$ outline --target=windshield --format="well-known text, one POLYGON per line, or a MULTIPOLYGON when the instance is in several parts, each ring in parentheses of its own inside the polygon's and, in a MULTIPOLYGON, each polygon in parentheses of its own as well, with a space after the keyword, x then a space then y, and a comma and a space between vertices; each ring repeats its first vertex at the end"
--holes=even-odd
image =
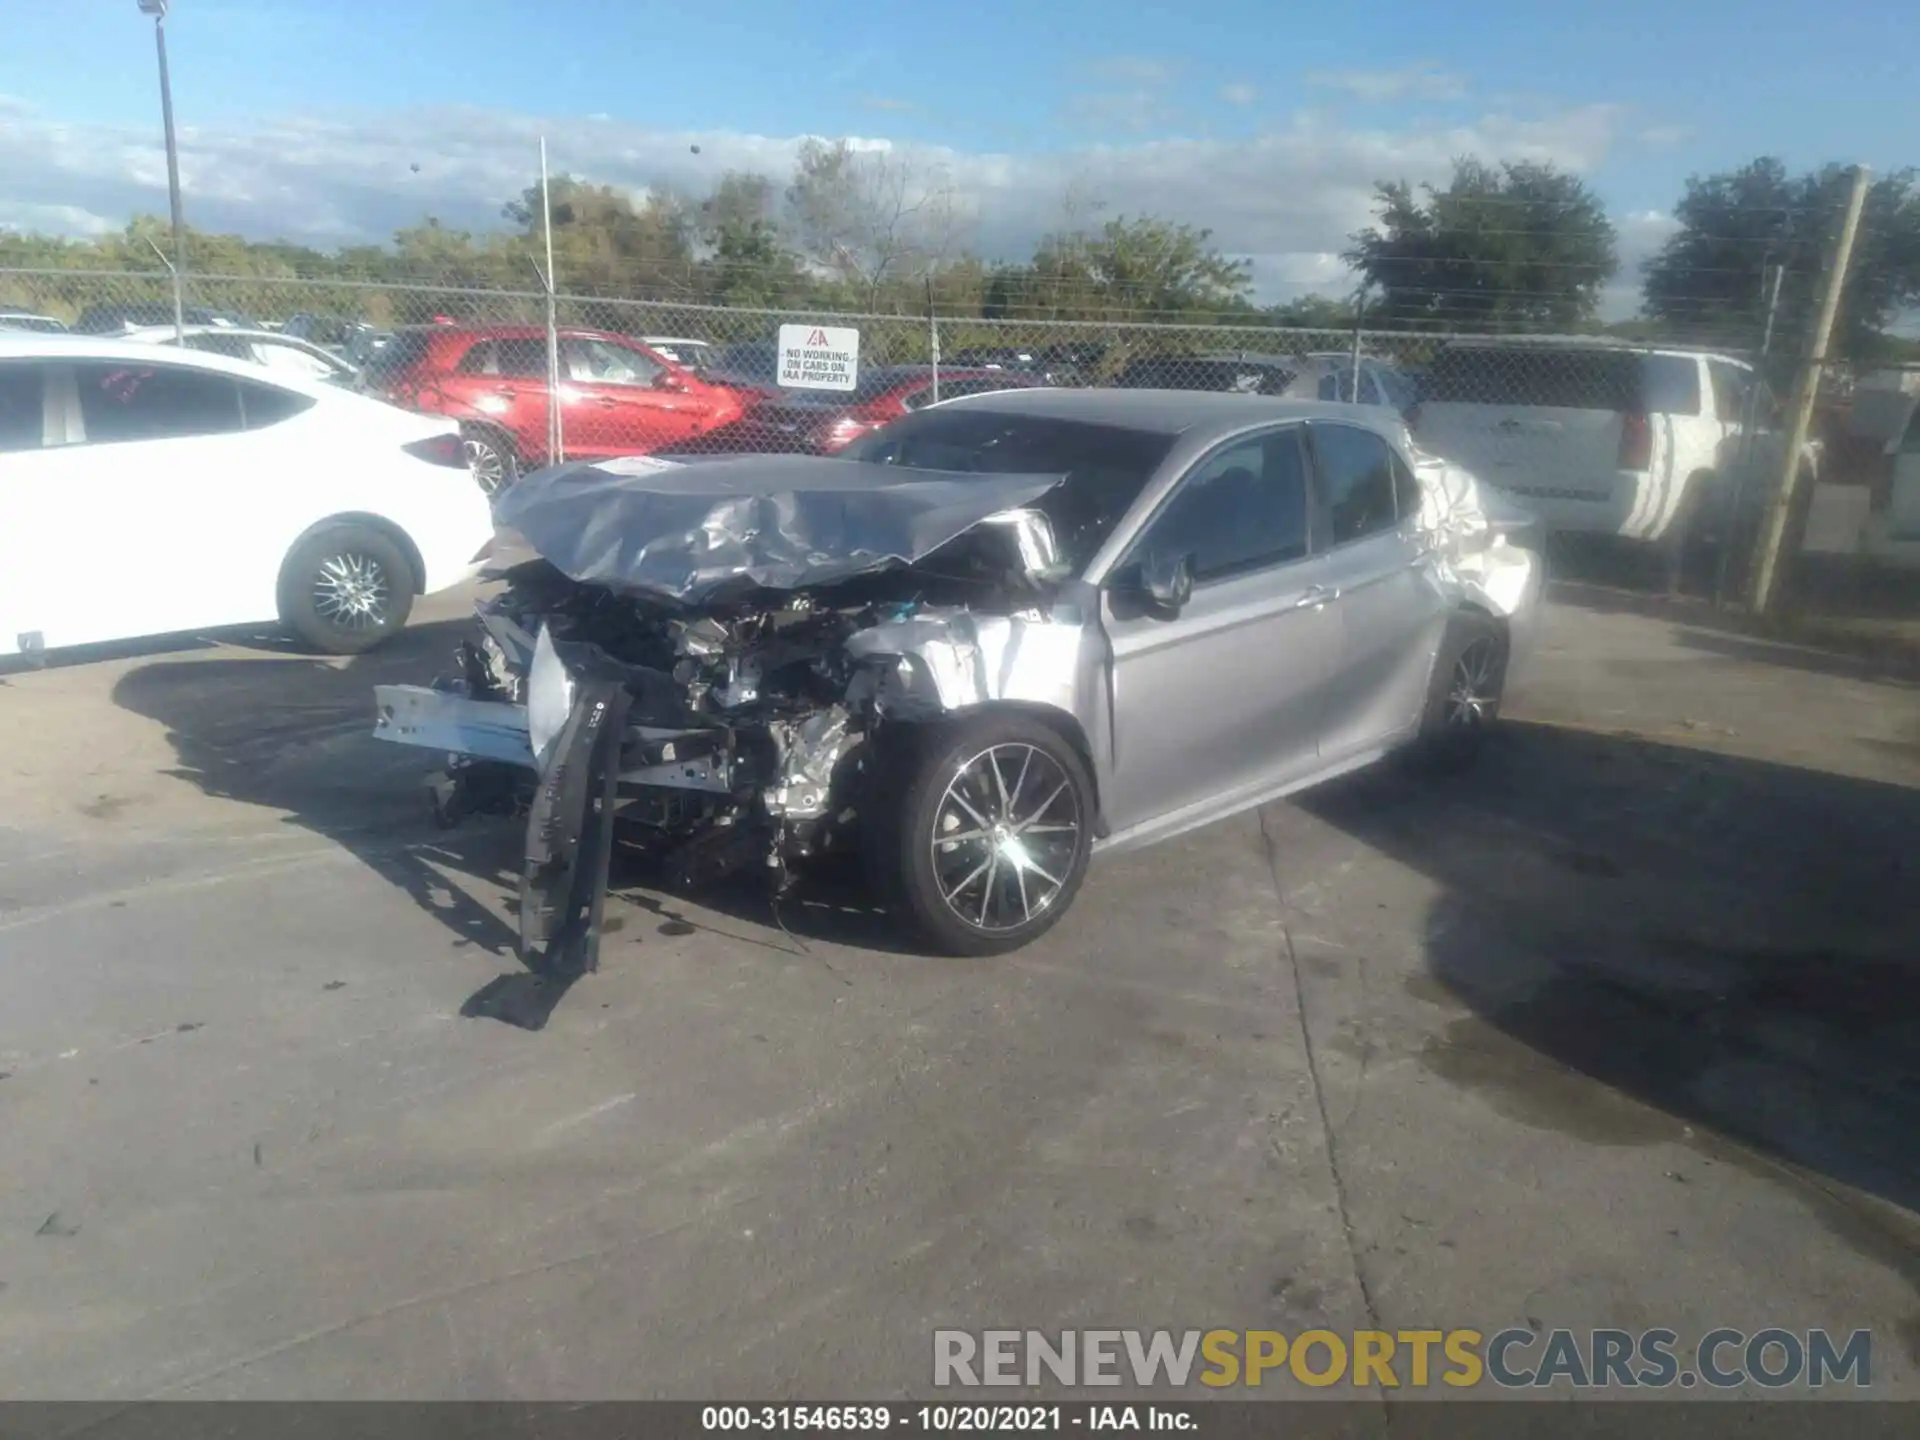
POLYGON ((1075 574, 1082 573, 1169 453, 1174 437, 1107 425, 968 409, 925 411, 905 418, 847 449, 846 459, 957 472, 1063 474, 1066 482, 1035 503, 1054 527, 1061 555, 1075 574))

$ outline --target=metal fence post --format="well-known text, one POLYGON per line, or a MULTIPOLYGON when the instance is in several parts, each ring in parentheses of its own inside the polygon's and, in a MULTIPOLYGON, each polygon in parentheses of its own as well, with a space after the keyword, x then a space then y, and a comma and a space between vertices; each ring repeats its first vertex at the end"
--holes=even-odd
POLYGON ((1797 498, 1801 473, 1800 458, 1808 438, 1813 411, 1823 374, 1830 339, 1868 189, 1868 170, 1856 165, 1846 213, 1829 265, 1824 297, 1810 340, 1804 367, 1795 396, 1782 465, 1782 473, 1757 558, 1753 609, 1766 614, 1773 604, 1781 551, 1797 498))
POLYGON ((940 397, 940 343, 938 321, 934 298, 932 277, 930 273, 926 278, 926 287, 931 369, 931 403, 938 404, 940 397))
POLYGON ((546 321, 548 400, 548 465, 562 464, 564 454, 564 434, 561 410, 560 373, 557 326, 557 292, 552 243, 552 213, 546 140, 542 136, 540 144, 541 197, 546 264, 543 280, 546 296, 546 321))
POLYGON ((1739 462, 1729 487, 1721 520, 1721 535, 1713 598, 1715 608, 1724 608, 1734 539, 1737 535, 1747 481, 1753 467, 1759 419, 1759 402, 1765 383, 1765 363, 1769 355, 1785 269, 1784 262, 1773 267, 1761 342, 1755 358, 1753 379, 1748 389, 1742 415, 1742 439, 1739 462))

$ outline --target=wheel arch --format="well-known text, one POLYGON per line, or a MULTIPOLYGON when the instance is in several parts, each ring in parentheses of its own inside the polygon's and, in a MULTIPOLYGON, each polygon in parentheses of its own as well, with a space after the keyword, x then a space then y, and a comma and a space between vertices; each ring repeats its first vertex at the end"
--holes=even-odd
POLYGON ((386 517, 367 512, 350 511, 334 514, 314 523, 294 537, 285 550, 281 564, 283 575, 287 561, 301 545, 314 536, 332 529, 355 526, 371 530, 394 544, 408 563, 414 596, 425 595, 426 573, 424 559, 414 541, 402 528, 386 517))
POLYGON ((1084 768, 1092 789, 1093 829, 1096 838, 1105 838, 1110 829, 1104 811, 1099 768, 1095 762, 1090 738, 1078 718, 1062 708, 1042 702, 1006 699, 995 699, 951 709, 931 717, 893 723, 919 726, 951 724, 982 715, 1014 714, 1033 721, 1051 730, 1076 753, 1084 768))

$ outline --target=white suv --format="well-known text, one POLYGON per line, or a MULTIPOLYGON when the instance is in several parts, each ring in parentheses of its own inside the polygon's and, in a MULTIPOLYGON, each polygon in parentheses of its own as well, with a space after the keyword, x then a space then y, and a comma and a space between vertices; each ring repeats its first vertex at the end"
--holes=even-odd
MULTIPOLYGON (((1725 526, 1745 529, 1777 488, 1784 451, 1776 400, 1749 364, 1729 356, 1636 346, 1586 337, 1561 340, 1457 340, 1442 347, 1423 378, 1411 426, 1421 448, 1456 463, 1524 503, 1553 531, 1611 535, 1664 545, 1676 557, 1691 543, 1718 540, 1725 526)), ((1815 453, 1810 445, 1802 464, 1811 472, 1815 453)))

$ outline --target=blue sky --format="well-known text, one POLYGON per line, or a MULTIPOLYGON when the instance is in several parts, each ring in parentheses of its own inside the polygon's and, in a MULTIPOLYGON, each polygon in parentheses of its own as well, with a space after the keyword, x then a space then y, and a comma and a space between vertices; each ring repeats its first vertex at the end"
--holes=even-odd
MULTIPOLYGON (((1254 254, 1310 254, 1337 247, 1367 183, 1355 167, 1425 179, 1467 145, 1492 154, 1528 148, 1583 170, 1617 215, 1655 237, 1687 174, 1778 152, 1795 166, 1848 159, 1881 169, 1920 159, 1920 21, 1897 0, 1624 0, 1590 8, 1514 1, 1283 7, 1257 0, 970 0, 966 5, 615 0, 177 0, 168 25, 178 118, 189 133, 190 212, 196 185, 208 191, 201 214, 318 237, 369 231, 423 206, 482 218, 494 168, 476 149, 492 135, 520 164, 532 132, 551 133, 557 164, 629 183, 697 187, 707 172, 779 152, 748 140, 849 133, 945 156, 977 187, 1008 183, 1027 211, 1064 174, 1088 176, 1113 208, 1201 211, 1223 237, 1254 254), (1285 195, 1266 198, 1257 216, 1225 191, 1292 190, 1315 220, 1284 224, 1285 195), (1193 171, 1219 170, 1218 206, 1193 171)), ((158 136, 151 29, 131 0, 0 0, 0 158, 30 168, 5 222, 93 228, 118 216, 112 152, 119 151, 127 205, 153 205, 150 146, 158 136)), ((990 220, 1014 244, 1018 213, 990 220)))

